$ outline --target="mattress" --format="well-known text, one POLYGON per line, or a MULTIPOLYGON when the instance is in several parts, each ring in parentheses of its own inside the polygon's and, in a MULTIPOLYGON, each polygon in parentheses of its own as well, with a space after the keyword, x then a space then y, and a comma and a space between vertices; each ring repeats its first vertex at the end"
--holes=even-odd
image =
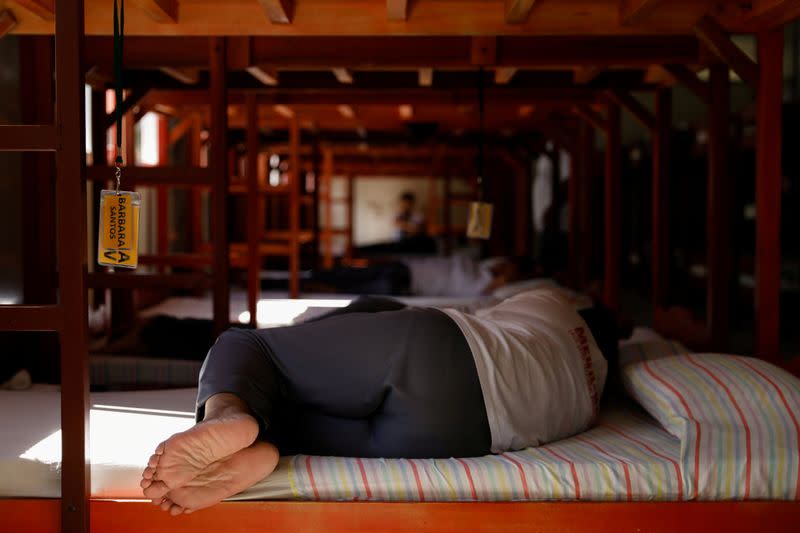
MULTIPOLYGON (((424 460, 315 457, 301 455, 283 458, 274 474, 233 499, 383 500, 390 501, 501 501, 563 499, 590 500, 677 500, 683 497, 678 465, 680 444, 633 405, 621 405, 604 412, 598 426, 588 432, 550 445, 501 455, 477 458, 424 460)), ((94 498, 131 499, 142 498, 138 482, 146 461, 156 445, 170 435, 193 425, 194 389, 96 393, 91 396, 90 430, 92 483, 91 493, 94 498)), ((60 432, 59 427, 59 390, 55 387, 37 386, 27 391, 0 391, 0 427, 4 428, 0 449, 0 497, 59 497, 60 432)))

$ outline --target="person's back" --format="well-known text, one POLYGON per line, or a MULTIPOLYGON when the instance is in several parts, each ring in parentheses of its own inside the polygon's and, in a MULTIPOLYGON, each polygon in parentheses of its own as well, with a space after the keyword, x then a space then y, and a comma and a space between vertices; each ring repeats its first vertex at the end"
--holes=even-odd
POLYGON ((608 366, 586 323, 559 291, 546 289, 522 293, 494 306, 471 315, 450 309, 444 310, 459 326, 466 338, 475 359, 492 435, 492 451, 498 453, 546 443, 575 434, 588 428, 596 416, 608 366))

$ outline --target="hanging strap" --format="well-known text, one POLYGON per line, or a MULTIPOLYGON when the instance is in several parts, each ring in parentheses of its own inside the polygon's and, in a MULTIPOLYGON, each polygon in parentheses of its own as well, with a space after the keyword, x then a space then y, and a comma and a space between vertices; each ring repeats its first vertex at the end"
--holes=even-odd
MULTIPOLYGON (((117 167, 123 163, 122 155, 122 115, 123 93, 122 75, 123 53, 124 27, 124 0, 119 0, 114 0, 114 66, 115 88, 115 106, 116 128, 116 150, 117 154, 115 160, 117 167)), ((117 188, 119 188, 119 176, 118 181, 117 188)))
POLYGON ((485 128, 484 105, 485 96, 484 95, 484 68, 481 66, 478 73, 479 78, 478 81, 479 117, 478 150, 478 175, 477 179, 478 195, 478 201, 483 201, 484 183, 484 132, 485 128))

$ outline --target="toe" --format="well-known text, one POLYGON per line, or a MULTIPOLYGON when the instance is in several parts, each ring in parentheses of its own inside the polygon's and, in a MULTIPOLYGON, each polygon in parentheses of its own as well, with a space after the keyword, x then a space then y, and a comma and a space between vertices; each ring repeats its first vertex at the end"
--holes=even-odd
POLYGON ((151 468, 155 468, 157 465, 160 458, 161 454, 157 453, 151 456, 148 461, 148 467, 151 468))
POLYGON ((183 513, 184 512, 184 508, 176 504, 173 504, 169 511, 172 516, 177 516, 183 513))
POLYGON ((149 466, 143 470, 142 477, 145 479, 152 479, 154 476, 155 470, 153 467, 149 466))
POLYGON ((153 482, 153 481, 149 479, 143 478, 140 483, 140 487, 143 489, 147 489, 153 482))
POLYGON ((173 505, 173 502, 167 498, 166 498, 161 502, 160 507, 163 511, 169 511, 173 505))
POLYGON ((165 496, 169 491, 169 487, 164 483, 160 481, 153 481, 148 487, 144 488, 143 493, 146 498, 153 500, 159 500, 165 496))
POLYGON ((157 447, 156 449, 153 457, 157 457, 164 454, 165 448, 165 442, 161 442, 157 447))
POLYGON ((184 512, 186 514, 190 514, 194 512, 192 509, 185 509, 184 512))

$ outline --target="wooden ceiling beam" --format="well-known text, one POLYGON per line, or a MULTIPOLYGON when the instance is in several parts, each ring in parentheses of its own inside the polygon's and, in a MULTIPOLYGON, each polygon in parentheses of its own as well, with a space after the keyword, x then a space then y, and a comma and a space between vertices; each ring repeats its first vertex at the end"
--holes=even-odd
POLYGON ((353 84, 354 80, 352 74, 348 69, 344 68, 333 68, 332 70, 333 74, 339 83, 344 84, 353 84))
POLYGON ((178 0, 133 0, 153 21, 160 23, 171 23, 173 24, 178 22, 178 0))
POLYGON ((609 90, 608 95, 611 100, 627 110, 650 132, 654 132, 656 128, 656 119, 653 113, 649 110, 637 99, 631 93, 619 89, 609 90))
POLYGON ((751 0, 747 2, 732 2, 721 5, 719 16, 724 26, 734 33, 751 33, 782 26, 800 18, 800 3, 793 0, 751 0))
POLYGON ((259 0, 260 5, 269 19, 274 24, 290 24, 293 19, 295 7, 293 0, 259 0))
MULTIPOLYGON (((472 68, 477 65, 522 68, 601 66, 644 68, 653 64, 698 64, 700 46, 696 36, 642 36, 608 37, 519 36, 492 38, 494 56, 477 63, 472 44, 480 41, 467 37, 383 37, 379 39, 364 37, 314 37, 292 38, 268 36, 251 38, 249 47, 240 46, 248 51, 249 64, 237 66, 234 70, 242 70, 251 64, 263 67, 320 70, 336 67, 347 69, 395 69, 399 70, 472 68)), ((125 39, 125 66, 129 69, 150 69, 162 66, 205 68, 209 62, 204 37, 150 37, 130 36, 125 39)), ((83 59, 86 65, 99 65, 109 72, 113 64, 113 44, 110 36, 88 36, 83 59)))
POLYGON ((387 19, 391 21, 407 21, 409 4, 409 0, 386 0, 387 19))
POLYGON ((711 100, 709 87, 707 83, 700 80, 696 73, 684 65, 667 64, 662 67, 680 83, 692 92, 704 103, 709 104, 711 100))
POLYGON ((603 67, 578 67, 573 72, 573 82, 578 85, 585 85, 590 83, 603 71, 603 67))
POLYGON ((517 72, 517 69, 512 67, 503 67, 495 69, 494 84, 503 85, 508 84, 517 72))
POLYGON ((178 142, 182 138, 183 138, 192 127, 195 121, 195 117, 190 115, 184 118, 176 125, 170 129, 169 134, 169 145, 171 146, 178 142))
POLYGON ((10 10, 6 9, 7 10, 0 11, 0 38, 4 37, 7 34, 17 25, 17 21, 14 15, 10 10))
POLYGON ((573 106, 573 112, 592 126, 597 129, 603 132, 607 132, 608 124, 607 119, 592 109, 590 106, 581 104, 573 106))
POLYGON ((44 21, 52 21, 55 19, 54 8, 54 0, 15 0, 15 3, 31 12, 44 21))
POLYGON ((267 86, 277 86, 279 82, 278 70, 254 65, 246 68, 246 71, 263 84, 267 86))
POLYGON ((505 0, 505 21, 509 24, 522 24, 527 22, 531 11, 537 0, 505 0))
POLYGON ((160 67, 160 71, 183 84, 190 85, 196 85, 199 81, 199 73, 197 69, 190 68, 160 67))
POLYGON ((759 69, 757 63, 741 50, 730 38, 723 27, 712 17, 707 15, 700 19, 694 27, 694 31, 700 40, 722 61, 738 74, 740 78, 754 88, 758 87, 759 69))
POLYGON ((418 80, 419 86, 424 87, 431 87, 433 83, 433 68, 421 68, 418 72, 418 80))
POLYGON ((654 12, 657 8, 664 4, 664 0, 621 0, 619 10, 620 24, 629 26, 639 24, 645 22, 654 12))

